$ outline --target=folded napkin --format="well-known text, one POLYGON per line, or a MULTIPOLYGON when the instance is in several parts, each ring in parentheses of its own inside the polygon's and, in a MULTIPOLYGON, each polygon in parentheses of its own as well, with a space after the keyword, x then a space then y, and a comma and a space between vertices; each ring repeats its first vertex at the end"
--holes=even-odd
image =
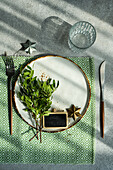
MULTIPOLYGON (((0 56, 0 162, 3 163, 41 163, 48 164, 46 163, 63 164, 93 164, 95 159, 95 91, 94 86, 95 78, 94 59, 90 57, 71 57, 69 58, 79 65, 86 74, 88 78, 91 88, 91 99, 90 104, 86 113, 82 119, 75 125, 67 130, 61 132, 55 133, 50 133, 42 132, 42 143, 40 143, 35 137, 30 143, 29 140, 34 134, 34 130, 19 117, 14 108, 13 109, 13 135, 11 136, 9 132, 8 104, 7 93, 7 78, 5 70, 5 64, 0 56)), ((30 57, 22 56, 18 56, 14 63, 17 69, 19 65, 25 62, 30 57)))

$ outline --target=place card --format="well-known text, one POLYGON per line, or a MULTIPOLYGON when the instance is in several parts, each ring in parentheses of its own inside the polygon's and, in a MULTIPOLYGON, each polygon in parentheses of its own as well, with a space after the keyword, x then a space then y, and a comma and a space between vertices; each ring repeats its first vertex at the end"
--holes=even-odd
POLYGON ((43 116, 43 128, 46 129, 53 129, 51 128, 56 129, 64 129, 68 127, 68 116, 67 112, 50 112, 49 116, 43 116))

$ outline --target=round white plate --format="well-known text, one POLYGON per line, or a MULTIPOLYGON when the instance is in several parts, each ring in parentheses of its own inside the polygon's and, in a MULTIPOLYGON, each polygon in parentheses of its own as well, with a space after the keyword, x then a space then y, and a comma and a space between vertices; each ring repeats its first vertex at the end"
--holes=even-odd
MULTIPOLYGON (((80 113, 82 115, 84 115, 89 105, 90 99, 90 87, 89 82, 86 75, 78 65, 72 61, 66 58, 60 56, 48 55, 49 56, 44 56, 36 59, 30 62, 28 65, 34 69, 34 76, 36 76, 41 79, 42 75, 43 75, 45 79, 50 78, 57 80, 55 81, 59 80, 59 86, 57 90, 53 93, 52 106, 50 107, 55 108, 58 110, 62 110, 66 111, 67 107, 68 109, 73 104, 76 106, 81 108, 80 113)), ((29 113, 23 110, 24 106, 21 102, 17 96, 16 92, 19 90, 19 79, 18 77, 16 83, 15 81, 14 94, 14 99, 17 111, 21 115, 22 119, 26 122, 31 126, 35 128, 36 127, 35 122, 36 121, 32 118, 31 113, 29 113)), ((69 118, 68 125, 69 129, 71 127, 78 122, 81 118, 77 118, 74 122, 73 118, 69 118)), ((56 132, 61 130, 54 128, 56 129, 42 129, 42 131, 52 132, 56 132)))

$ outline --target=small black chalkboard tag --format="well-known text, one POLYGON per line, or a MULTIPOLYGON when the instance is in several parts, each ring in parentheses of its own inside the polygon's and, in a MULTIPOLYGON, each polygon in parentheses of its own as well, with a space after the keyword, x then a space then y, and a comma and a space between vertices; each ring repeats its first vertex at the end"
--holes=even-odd
POLYGON ((43 116, 43 128, 50 129, 51 129, 54 128, 52 129, 61 128, 59 129, 64 128, 68 127, 68 117, 67 112, 52 112, 48 115, 50 116, 43 116))

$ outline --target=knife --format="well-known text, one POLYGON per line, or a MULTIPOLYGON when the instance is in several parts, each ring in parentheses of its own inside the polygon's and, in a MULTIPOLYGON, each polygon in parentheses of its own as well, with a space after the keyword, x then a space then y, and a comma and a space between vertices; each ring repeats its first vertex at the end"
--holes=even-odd
POLYGON ((105 77, 105 69, 106 61, 104 60, 100 65, 99 73, 100 79, 100 122, 101 120, 100 124, 101 132, 101 137, 104 138, 104 91, 105 77))

